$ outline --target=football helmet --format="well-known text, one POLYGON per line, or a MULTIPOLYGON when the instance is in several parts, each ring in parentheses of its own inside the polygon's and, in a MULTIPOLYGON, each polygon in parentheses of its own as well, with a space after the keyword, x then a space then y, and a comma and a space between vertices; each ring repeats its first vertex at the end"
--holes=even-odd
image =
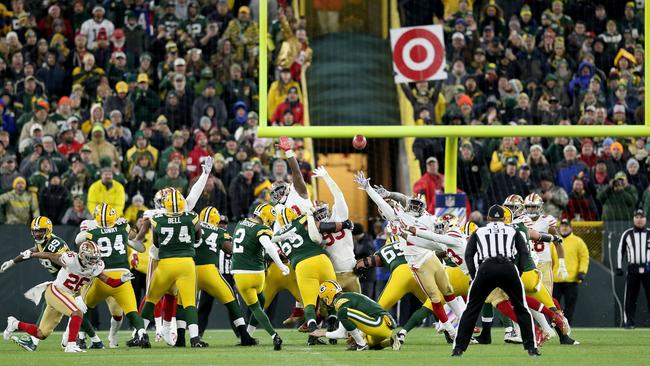
POLYGON ((324 202, 321 202, 315 201, 314 204, 315 209, 313 213, 313 218, 314 216, 315 221, 322 221, 328 218, 330 214, 328 204, 324 202))
POLYGON ((542 207, 544 203, 542 198, 536 193, 530 193, 524 200, 524 205, 526 212, 530 218, 534 220, 542 214, 542 207))
POLYGON ((273 205, 280 204, 285 204, 288 195, 290 187, 288 183, 281 181, 277 181, 272 184, 270 194, 271 198, 271 202, 273 205))
POLYGON ((105 203, 100 203, 95 207, 94 212, 94 217, 95 221, 99 227, 105 228, 109 228, 115 226, 118 217, 116 212, 114 208, 109 205, 105 203))
POLYGON ((201 221, 215 226, 219 224, 221 220, 221 218, 220 214, 217 209, 217 208, 210 206, 208 206, 202 209, 199 216, 201 221))
POLYGON ((255 207, 254 212, 253 210, 253 215, 261 220, 263 224, 267 226, 271 226, 275 220, 275 216, 273 208, 270 204, 266 203, 262 203, 255 207))
POLYGON ((85 267, 96 265, 101 259, 101 255, 98 246, 92 241, 86 240, 79 246, 78 257, 81 264, 85 267))
POLYGON ((407 199, 406 206, 406 211, 412 214, 417 217, 421 216, 426 210, 426 202, 423 196, 418 194, 419 195, 414 194, 407 199))
POLYGON ((510 208, 505 206, 500 206, 503 208, 504 212, 504 221, 503 219, 504 224, 508 225, 512 223, 513 219, 513 215, 511 210, 510 208))
POLYGON ((279 216, 277 218, 281 227, 283 227, 287 225, 297 218, 298 216, 294 210, 292 208, 288 207, 284 207, 279 213, 275 213, 279 216))
POLYGON ((179 214, 184 212, 186 204, 185 198, 183 196, 178 190, 174 189, 165 195, 163 200, 164 206, 166 213, 171 214, 179 214))
POLYGON ((525 213, 524 206, 524 201, 522 197, 516 194, 511 194, 504 200, 503 205, 504 207, 508 207, 516 219, 517 218, 525 213))
POLYGON ((30 228, 31 234, 36 244, 42 244, 46 242, 51 238, 53 229, 53 225, 50 219, 44 216, 37 216, 31 223, 30 228))
POLYGON ((469 222, 466 222, 462 229, 463 234, 470 236, 478 229, 478 225, 472 221, 467 221, 469 222))
POLYGON ((448 230, 454 227, 458 227, 458 218, 454 215, 450 213, 446 213, 436 218, 435 227, 434 229, 436 233, 441 234, 446 234, 448 230))
POLYGON ((156 192, 156 193, 153 200, 155 209, 163 209, 164 207, 164 199, 167 194, 176 189, 172 187, 166 187, 156 192))
POLYGON ((319 298, 323 300, 328 306, 332 306, 333 303, 336 296, 337 295, 342 292, 342 288, 337 282, 330 280, 326 280, 320 285, 319 292, 319 298))

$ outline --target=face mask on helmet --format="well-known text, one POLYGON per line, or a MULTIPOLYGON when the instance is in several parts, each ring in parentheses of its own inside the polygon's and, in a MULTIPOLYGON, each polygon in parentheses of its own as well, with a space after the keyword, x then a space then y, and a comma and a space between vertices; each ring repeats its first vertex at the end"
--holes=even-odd
POLYGON ((277 183, 272 186, 270 194, 271 198, 271 202, 274 206, 275 205, 279 203, 281 204, 285 202, 288 194, 288 185, 285 183, 277 183))
POLYGON ((85 242, 80 246, 79 253, 79 259, 81 264, 87 267, 92 266, 98 263, 101 258, 101 256, 97 247, 94 243, 85 242))
POLYGON ((515 217, 521 216, 521 215, 523 212, 523 207, 522 205, 514 204, 504 204, 504 207, 508 208, 512 213, 514 216, 515 217))
POLYGON ((37 244, 41 244, 45 242, 46 241, 47 229, 31 229, 31 234, 34 240, 37 244))
POLYGON ((415 216, 417 217, 421 216, 424 212, 426 207, 426 203, 422 200, 418 198, 413 198, 413 197, 408 199, 407 204, 406 211, 411 213, 415 216))
POLYGON ((527 215, 532 218, 535 218, 539 216, 540 214, 541 207, 540 207, 536 205, 526 205, 525 207, 527 215))
POLYGON ((322 205, 318 206, 314 212, 313 216, 316 221, 322 221, 328 218, 329 216, 329 209, 327 204, 320 204, 322 205))

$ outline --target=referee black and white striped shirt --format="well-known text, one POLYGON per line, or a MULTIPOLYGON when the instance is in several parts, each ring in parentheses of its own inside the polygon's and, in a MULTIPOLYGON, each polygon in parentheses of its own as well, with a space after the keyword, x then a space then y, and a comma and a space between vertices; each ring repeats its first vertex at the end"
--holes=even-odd
POLYGON ((485 227, 479 228, 470 238, 466 248, 465 256, 468 269, 471 277, 474 278, 476 271, 476 266, 490 258, 503 257, 514 261, 517 254, 519 254, 517 263, 515 263, 521 272, 529 255, 528 248, 524 238, 514 228, 499 221, 489 222, 485 227))
POLYGON ((617 252, 618 252, 617 261, 617 269, 622 269, 623 257, 626 254, 628 265, 643 265, 650 262, 650 229, 646 228, 638 228, 635 226, 625 231, 621 236, 617 252))

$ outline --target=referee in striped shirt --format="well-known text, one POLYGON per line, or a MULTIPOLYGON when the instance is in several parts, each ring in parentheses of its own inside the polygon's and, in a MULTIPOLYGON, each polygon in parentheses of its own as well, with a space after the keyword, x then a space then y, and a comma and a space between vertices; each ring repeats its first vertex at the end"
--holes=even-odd
POLYGON ((627 329, 633 329, 635 325, 634 319, 636 310, 637 300, 641 285, 644 287, 647 301, 650 308, 650 230, 646 226, 646 219, 644 211, 640 209, 635 211, 633 222, 634 226, 622 233, 618 248, 617 265, 616 275, 622 276, 624 273, 622 269, 623 258, 626 254, 628 264, 627 271, 624 305, 624 327, 627 329))
POLYGON ((533 331, 533 319, 525 301, 524 287, 519 276, 525 263, 529 256, 527 244, 523 236, 512 227, 505 224, 506 209, 498 205, 492 205, 488 212, 488 224, 484 227, 478 229, 470 238, 465 251, 465 260, 472 280, 468 296, 468 305, 461 317, 451 356, 461 356, 468 346, 477 320, 486 298, 497 287, 502 289, 508 296, 514 307, 521 330, 523 345, 530 356, 539 356, 540 354, 536 347, 533 331), (518 258, 515 264, 516 254, 518 258))

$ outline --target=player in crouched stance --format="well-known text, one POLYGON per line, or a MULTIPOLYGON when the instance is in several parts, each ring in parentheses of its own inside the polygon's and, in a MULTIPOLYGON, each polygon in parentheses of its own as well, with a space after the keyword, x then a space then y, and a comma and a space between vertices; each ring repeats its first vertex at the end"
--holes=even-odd
POLYGON ((326 337, 331 339, 346 338, 348 333, 354 339, 355 343, 349 350, 363 351, 369 349, 380 349, 392 346, 393 350, 400 350, 401 344, 394 330, 396 324, 388 312, 373 300, 361 294, 350 292, 344 292, 339 284, 335 281, 327 280, 320 285, 318 296, 329 306, 334 306, 340 325, 336 331, 316 330, 309 334, 315 337, 326 337))
POLYGON ((93 241, 85 241, 80 245, 78 254, 71 251, 60 254, 45 252, 34 252, 27 250, 21 253, 24 260, 34 258, 48 260, 53 264, 62 267, 54 281, 42 287, 37 296, 39 298, 44 294, 47 306, 38 325, 22 322, 12 316, 7 318, 7 326, 3 334, 4 340, 9 340, 13 332, 19 329, 33 336, 42 340, 48 337, 59 323, 64 315, 70 317, 68 337, 68 342, 65 348, 65 352, 86 352, 76 345, 77 336, 81 325, 83 314, 88 309, 79 296, 81 288, 96 277, 101 281, 112 287, 118 287, 131 280, 133 276, 131 272, 126 272, 118 279, 112 278, 104 273, 104 266, 98 246, 93 241))

